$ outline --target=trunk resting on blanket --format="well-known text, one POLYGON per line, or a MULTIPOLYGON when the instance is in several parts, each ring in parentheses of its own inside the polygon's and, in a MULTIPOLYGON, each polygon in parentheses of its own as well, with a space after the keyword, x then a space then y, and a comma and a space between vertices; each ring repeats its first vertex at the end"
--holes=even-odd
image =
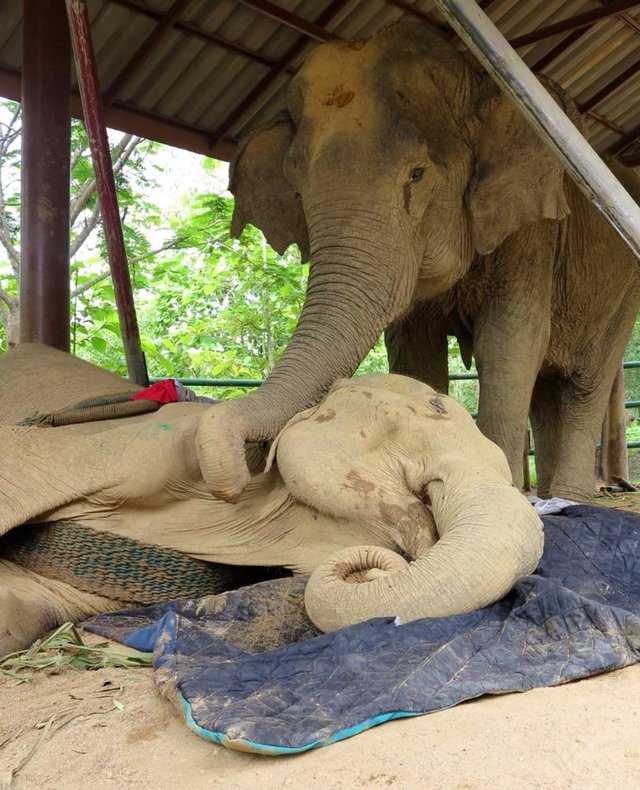
MULTIPOLYGON (((321 404, 294 417, 273 444, 266 466, 257 448, 247 449, 253 478, 235 505, 216 498, 206 490, 198 463, 195 436, 203 410, 218 407, 195 403, 167 404, 154 413, 121 419, 56 427, 29 427, 17 424, 35 412, 54 412, 84 399, 123 392, 123 379, 58 351, 35 345, 22 345, 0 359, 0 536, 27 522, 64 522, 174 551, 204 561, 240 566, 283 566, 295 572, 312 573, 306 598, 309 616, 324 631, 379 615, 396 615, 402 620, 459 613, 483 606, 503 595, 521 577, 534 571, 542 550, 542 528, 534 510, 513 486, 504 454, 478 431, 471 417, 460 405, 423 384, 403 377, 378 375, 338 381, 321 404)), ((121 603, 80 589, 4 559, 0 567, 0 654, 19 648, 65 619, 75 619, 117 607, 121 603)))

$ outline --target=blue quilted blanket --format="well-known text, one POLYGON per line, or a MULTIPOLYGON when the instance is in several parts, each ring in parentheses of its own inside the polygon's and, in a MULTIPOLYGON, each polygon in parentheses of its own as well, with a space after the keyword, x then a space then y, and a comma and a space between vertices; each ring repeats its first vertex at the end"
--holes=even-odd
POLYGON ((455 617, 420 620, 397 627, 392 618, 376 619, 325 635, 319 634, 305 616, 303 604, 304 579, 295 577, 267 582, 198 601, 182 601, 97 617, 88 624, 89 629, 143 650, 153 651, 157 682, 177 702, 188 725, 204 737, 229 747, 270 754, 296 753, 346 738, 387 720, 433 712, 485 694, 503 693, 559 684, 640 661, 640 517, 626 511, 574 505, 558 515, 545 517, 545 552, 536 573, 520 581, 508 596, 487 608, 455 617))

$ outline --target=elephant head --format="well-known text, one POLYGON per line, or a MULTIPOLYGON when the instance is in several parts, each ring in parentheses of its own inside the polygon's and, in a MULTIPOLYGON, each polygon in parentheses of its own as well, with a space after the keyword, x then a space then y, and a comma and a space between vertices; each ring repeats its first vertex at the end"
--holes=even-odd
POLYGON ((338 381, 321 405, 293 419, 278 438, 275 449, 279 472, 293 497, 333 517, 364 523, 372 530, 399 530, 395 543, 405 548, 405 557, 374 545, 346 549, 316 568, 306 586, 305 601, 309 616, 321 630, 331 630, 377 616, 398 616, 401 621, 462 613, 487 605, 503 596, 520 577, 534 572, 543 550, 542 525, 533 507, 513 485, 504 453, 481 434, 468 412, 454 400, 413 379, 394 375, 373 375, 338 381))
POLYGON ((244 457, 245 441, 272 439, 290 417, 319 401, 337 378, 351 375, 387 326, 406 312, 413 302, 443 293, 465 274, 476 252, 486 254, 522 225, 544 218, 562 218, 566 213, 562 169, 493 83, 436 31, 418 22, 403 21, 383 30, 366 42, 328 42, 317 47, 289 85, 287 114, 253 131, 240 145, 232 170, 231 188, 237 201, 232 228, 237 234, 248 221, 260 228, 277 251, 294 242, 311 261, 307 294, 299 322, 287 348, 262 387, 246 397, 212 408, 203 419, 198 434, 198 452, 204 479, 216 495, 234 501, 249 479, 244 457))

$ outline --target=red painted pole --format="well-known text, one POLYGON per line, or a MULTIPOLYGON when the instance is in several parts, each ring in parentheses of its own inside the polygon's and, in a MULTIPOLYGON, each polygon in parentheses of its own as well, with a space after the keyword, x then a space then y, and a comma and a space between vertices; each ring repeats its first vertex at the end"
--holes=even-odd
POLYGON ((141 345, 118 205, 115 182, 91 37, 90 24, 86 3, 82 0, 66 0, 66 5, 86 129, 88 134, 95 174, 97 191, 102 217, 129 378, 133 381, 144 386, 148 384, 146 365, 141 345))
POLYGON ((69 351, 69 178, 70 156, 70 48, 67 21, 62 0, 43 3, 38 0, 23 0, 22 125, 20 320, 20 341, 25 342, 41 342, 65 351, 69 351))

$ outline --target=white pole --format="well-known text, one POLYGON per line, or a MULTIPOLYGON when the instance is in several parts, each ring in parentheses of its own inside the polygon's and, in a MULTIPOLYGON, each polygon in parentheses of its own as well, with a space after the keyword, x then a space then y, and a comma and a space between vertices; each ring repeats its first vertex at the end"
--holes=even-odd
POLYGON ((637 256, 640 257, 640 209, 598 155, 536 78, 524 62, 474 0, 435 0, 436 6, 489 73, 512 98, 528 120, 548 145, 555 151, 578 185, 618 232, 637 256))

